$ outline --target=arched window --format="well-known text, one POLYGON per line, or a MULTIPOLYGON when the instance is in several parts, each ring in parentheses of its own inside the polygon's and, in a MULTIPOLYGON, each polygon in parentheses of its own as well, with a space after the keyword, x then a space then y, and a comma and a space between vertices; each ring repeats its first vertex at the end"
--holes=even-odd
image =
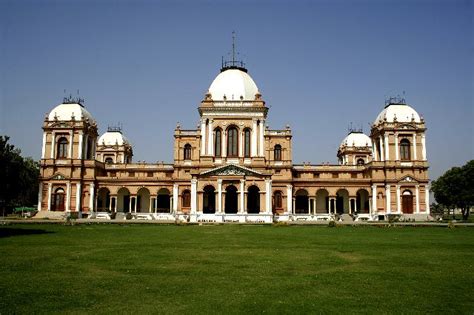
POLYGON ((186 144, 184 147, 184 160, 191 160, 191 151, 192 149, 190 144, 186 144))
POLYGON ((280 191, 276 191, 278 192, 275 192, 274 197, 274 205, 276 209, 281 209, 282 207, 282 193, 280 191))
POLYGON ((105 163, 108 164, 113 164, 113 159, 110 157, 106 157, 105 159, 105 163))
POLYGON ((94 159, 94 140, 92 138, 88 137, 86 151, 86 159, 90 159, 88 160, 94 159))
POLYGON ((189 190, 184 190, 182 194, 182 207, 190 207, 191 203, 191 194, 189 190))
POLYGON ((277 144, 276 146, 275 144, 274 151, 274 160, 276 161, 280 161, 282 160, 281 149, 281 145, 277 144))
POLYGON ((410 146, 410 141, 407 139, 402 139, 400 142, 400 156, 401 160, 405 160, 403 161, 409 160, 411 159, 410 146))
POLYGON ((227 132, 227 156, 230 157, 237 157, 238 155, 238 133, 237 128, 233 127, 230 127, 227 132))
POLYGON ((244 132, 244 157, 250 157, 250 153, 251 137, 251 133, 250 129, 245 129, 244 132))
POLYGON ((67 155, 68 141, 65 137, 61 137, 58 141, 57 146, 57 158, 67 158, 67 155))
POLYGON ((55 211, 64 211, 65 209, 65 205, 64 200, 65 202, 65 195, 64 190, 63 188, 59 188, 57 189, 56 189, 54 194, 53 197, 53 201, 52 210, 55 211))
POLYGON ((215 131, 214 151, 216 157, 221 157, 222 155, 221 148, 222 150, 222 132, 220 128, 217 128, 215 131))
POLYGON ((360 157, 357 161, 357 165, 364 165, 365 163, 365 161, 361 158, 360 157))

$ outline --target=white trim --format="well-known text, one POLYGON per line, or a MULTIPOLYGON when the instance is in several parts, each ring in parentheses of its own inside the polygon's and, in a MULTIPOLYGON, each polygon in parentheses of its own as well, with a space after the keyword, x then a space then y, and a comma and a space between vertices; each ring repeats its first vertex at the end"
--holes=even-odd
POLYGON ((255 157, 257 154, 257 125, 256 120, 254 120, 252 121, 251 140, 251 157, 255 157))
POLYGON ((84 134, 82 130, 79 135, 79 140, 78 155, 78 159, 82 159, 83 157, 83 142, 84 134))
POLYGON ((72 159, 73 157, 72 153, 73 151, 73 145, 74 133, 75 132, 71 131, 69 133, 69 143, 68 154, 68 158, 72 159))
POLYGON ((50 158, 53 159, 56 157, 54 155, 55 151, 55 142, 56 138, 55 140, 56 135, 55 131, 52 132, 51 147, 50 158))
POLYGON ((81 191, 81 185, 80 183, 76 183, 76 198, 75 207, 75 211, 80 212, 80 207, 81 191))
POLYGON ((207 121, 203 118, 201 122, 201 152, 200 154, 201 156, 206 155, 206 125, 205 122, 207 121))
POLYGON ((47 211, 51 211, 52 195, 52 183, 49 183, 48 186, 48 198, 47 211))
POLYGON ((425 185, 425 211, 429 216, 430 212, 430 200, 429 185, 425 185))
POLYGON ((387 134, 385 134, 384 137, 385 156, 385 160, 389 161, 390 160, 389 149, 389 135, 387 134))
POLYGON ((41 158, 44 159, 45 157, 46 141, 46 132, 44 132, 43 135, 42 145, 42 149, 41 158))
POLYGON ((214 139, 213 124, 213 120, 211 119, 209 119, 208 130, 208 150, 207 154, 213 156, 214 154, 214 139))
POLYGON ((395 134, 395 160, 398 161, 399 159, 399 149, 398 140, 399 142, 398 138, 398 134, 395 134))
POLYGON ((70 211, 70 203, 71 191, 70 193, 71 187, 70 182, 67 183, 67 187, 66 204, 66 211, 70 211))
POLYGON ((372 214, 375 214, 377 211, 377 185, 373 184, 372 187, 372 214))
POLYGON ((390 185, 386 185, 386 213, 389 214, 391 213, 391 192, 390 185))
POLYGON ((222 213, 222 179, 218 179, 217 181, 218 189, 218 196, 217 211, 218 213, 222 213))
POLYGON ((43 184, 42 182, 39 183, 38 196, 38 202, 37 211, 41 211, 42 200, 42 196, 43 184))
POLYGON ((426 151, 426 142, 425 135, 423 134, 421 135, 422 149, 422 160, 425 161, 427 160, 426 151))
POLYGON ((197 179, 191 179, 191 214, 195 214, 197 211, 197 179))
POLYGON ((287 213, 290 214, 292 213, 292 185, 287 185, 287 213))
POLYGON ((95 184, 93 183, 91 183, 89 189, 90 190, 89 193, 90 197, 89 204, 89 211, 91 212, 95 211, 95 206, 94 208, 95 202, 95 184))
POLYGON ((414 134, 413 135, 413 160, 417 160, 417 145, 416 141, 417 141, 416 133, 414 134))
POLYGON ((244 197, 245 189, 245 181, 246 180, 242 179, 240 181, 240 207, 239 211, 240 213, 244 213, 245 211, 244 197))
POLYGON ((400 214, 401 212, 401 190, 400 185, 397 185, 396 188, 397 192, 396 197, 397 195, 397 213, 400 214))
POLYGON ((419 185, 416 185, 415 193, 416 201, 416 212, 417 214, 420 213, 419 195, 419 185))
POLYGON ((382 136, 379 137, 380 149, 380 159, 381 161, 385 161, 384 154, 384 142, 382 136))
POLYGON ((266 205, 266 211, 267 213, 271 213, 272 212, 271 205, 271 197, 272 185, 272 181, 271 179, 267 179, 265 182, 266 190, 266 199, 265 197, 266 205))
POLYGON ((173 212, 176 213, 178 209, 178 204, 179 192, 179 188, 178 184, 175 183, 173 186, 173 212))
POLYGON ((260 121, 259 139, 259 156, 262 157, 264 156, 264 129, 265 121, 263 120, 260 121))

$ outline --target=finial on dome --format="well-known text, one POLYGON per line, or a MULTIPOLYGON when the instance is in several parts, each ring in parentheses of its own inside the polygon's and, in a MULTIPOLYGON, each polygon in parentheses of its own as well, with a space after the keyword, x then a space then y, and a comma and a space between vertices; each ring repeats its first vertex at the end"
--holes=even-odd
POLYGON ((222 72, 229 69, 237 69, 242 71, 247 72, 247 69, 245 68, 245 64, 242 60, 237 60, 236 58, 239 53, 236 53, 235 37, 235 31, 233 31, 232 34, 232 45, 231 60, 224 60, 224 57, 222 56, 221 72, 222 72))

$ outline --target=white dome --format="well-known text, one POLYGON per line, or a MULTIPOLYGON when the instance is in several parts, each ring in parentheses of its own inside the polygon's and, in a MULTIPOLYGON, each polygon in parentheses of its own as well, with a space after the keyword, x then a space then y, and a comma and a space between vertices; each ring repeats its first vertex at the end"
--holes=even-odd
POLYGON ((98 145, 106 145, 110 146, 115 145, 120 145, 129 144, 129 142, 127 138, 119 131, 108 131, 102 135, 99 139, 98 141, 98 145))
POLYGON ((347 135, 341 143, 340 147, 346 146, 349 147, 371 147, 372 143, 370 137, 361 132, 352 132, 348 135, 347 135))
POLYGON ((228 69, 221 72, 214 80, 209 88, 209 92, 213 100, 217 100, 219 101, 224 100, 225 95, 227 100, 240 100, 242 95, 243 100, 254 100, 257 93, 259 93, 257 86, 251 77, 244 71, 237 69, 228 69))
POLYGON ((420 116, 413 108, 408 105, 402 104, 391 104, 386 106, 382 112, 378 116, 374 122, 374 124, 381 122, 383 122, 385 117, 387 122, 394 122, 396 116, 396 121, 401 122, 411 122, 413 118, 413 120, 418 123, 421 122, 420 116))
POLYGON ((55 107, 49 114, 48 119, 52 121, 52 120, 71 121, 73 115, 75 120, 87 120, 85 119, 93 120, 92 116, 82 105, 75 103, 70 104, 61 104, 55 107))

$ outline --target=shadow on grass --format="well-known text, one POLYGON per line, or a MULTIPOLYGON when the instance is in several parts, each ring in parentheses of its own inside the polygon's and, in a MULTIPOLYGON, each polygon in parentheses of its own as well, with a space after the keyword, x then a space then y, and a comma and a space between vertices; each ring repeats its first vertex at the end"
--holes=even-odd
POLYGON ((38 229, 31 229, 11 228, 0 228, 0 238, 10 237, 15 236, 29 235, 46 234, 54 233, 55 232, 38 229))

